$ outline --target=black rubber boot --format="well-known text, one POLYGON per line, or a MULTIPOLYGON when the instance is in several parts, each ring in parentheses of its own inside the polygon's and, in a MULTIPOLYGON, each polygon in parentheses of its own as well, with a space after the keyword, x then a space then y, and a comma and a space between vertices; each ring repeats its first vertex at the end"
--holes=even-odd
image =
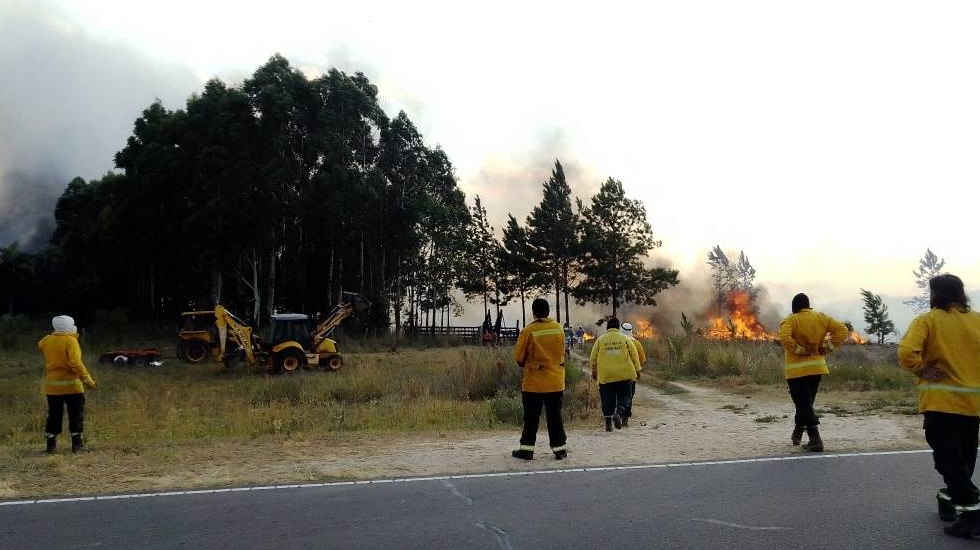
POLYGON ((614 425, 616 429, 621 429, 623 426, 623 413, 620 407, 614 414, 612 418, 614 425))
POLYGON ((823 452, 824 446, 817 427, 813 426, 811 427, 807 427, 806 430, 808 437, 808 442, 803 445, 803 449, 808 452, 823 452))
POLYGON ((942 521, 949 522, 955 521, 957 517, 956 511, 951 499, 946 489, 940 489, 936 495, 938 506, 938 510, 939 516, 942 521))
POLYGON ((805 430, 805 426, 795 426, 795 427, 792 433, 791 438, 792 445, 797 446, 801 444, 803 434, 805 430))
POLYGON ((52 454, 56 452, 57 440, 56 436, 51 436, 47 435, 45 436, 46 442, 46 446, 45 453, 52 454))
POLYGON ((567 450, 563 449, 562 450, 554 451, 555 459, 558 460, 562 460, 566 458, 567 458, 567 450))
POLYGON ((952 536, 963 538, 970 538, 980 536, 980 511, 972 510, 962 512, 953 524, 944 528, 945 533, 952 536))
POLYGON ((604 418, 605 422, 605 431, 609 432, 613 431, 613 418, 611 417, 606 417, 604 418))
POLYGON ((72 449, 72 453, 77 453, 84 450, 84 444, 82 434, 71 435, 72 449))
POLYGON ((516 450, 512 451, 512 457, 525 460, 533 460, 533 451, 526 450, 520 449, 522 450, 516 450))

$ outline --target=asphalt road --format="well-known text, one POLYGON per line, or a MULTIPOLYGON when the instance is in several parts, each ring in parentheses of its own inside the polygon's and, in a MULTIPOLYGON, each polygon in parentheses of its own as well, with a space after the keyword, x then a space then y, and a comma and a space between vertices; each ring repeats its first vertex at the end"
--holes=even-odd
POLYGON ((980 541, 955 540, 942 534, 933 499, 939 483, 928 453, 829 457, 817 459, 682 465, 666 467, 468 478, 164 496, 125 499, 24 504, 0 506, 0 549, 140 548, 385 548, 547 549, 600 548, 631 549, 792 548, 922 549, 927 548, 980 548, 980 541))

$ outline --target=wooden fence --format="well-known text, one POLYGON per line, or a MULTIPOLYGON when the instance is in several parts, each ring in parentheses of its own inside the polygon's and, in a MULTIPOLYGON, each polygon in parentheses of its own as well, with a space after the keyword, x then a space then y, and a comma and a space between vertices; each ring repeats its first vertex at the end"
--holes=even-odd
MULTIPOLYGON (((455 326, 445 327, 439 326, 433 327, 429 326, 423 327, 404 327, 404 333, 406 337, 444 337, 457 338, 467 343, 477 344, 482 342, 482 326, 455 326)), ((498 342, 503 343, 516 343, 520 330, 516 327, 502 327, 499 334, 498 342)))

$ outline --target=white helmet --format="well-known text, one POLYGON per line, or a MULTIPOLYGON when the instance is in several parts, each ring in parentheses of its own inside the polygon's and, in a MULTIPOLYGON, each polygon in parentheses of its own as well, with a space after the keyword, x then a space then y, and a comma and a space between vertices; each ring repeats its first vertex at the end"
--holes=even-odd
POLYGON ((628 335, 632 335, 633 327, 632 323, 626 322, 621 325, 621 327, 622 331, 628 335))
POLYGON ((77 329, 74 321, 72 317, 65 315, 60 315, 52 318, 52 326, 55 331, 69 333, 77 333, 77 329))

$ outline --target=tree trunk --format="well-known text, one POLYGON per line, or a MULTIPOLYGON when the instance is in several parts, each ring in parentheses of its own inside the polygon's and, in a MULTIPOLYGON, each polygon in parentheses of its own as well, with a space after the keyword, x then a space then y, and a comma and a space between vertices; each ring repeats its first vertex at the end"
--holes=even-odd
POLYGON ((221 270, 212 268, 212 273, 211 306, 216 305, 221 303, 223 286, 223 274, 221 270))
POLYGON ((567 265, 563 267, 563 291, 564 295, 565 317, 565 322, 571 325, 570 315, 569 308, 569 300, 568 277, 568 269, 567 265))
POLYGON ((254 300, 252 317, 253 323, 256 327, 260 326, 261 310, 261 298, 259 270, 259 259, 257 250, 253 250, 251 259, 252 275, 252 282, 251 287, 253 291, 254 300))
MULTIPOLYGON (((274 312, 276 277, 276 254, 274 246, 269 252, 268 261, 268 270, 266 274, 266 289, 265 318, 270 319, 274 312)), ((257 325, 262 326, 261 319, 259 319, 257 325)))
POLYGON ((326 297, 326 303, 325 305, 328 312, 332 306, 331 302, 333 294, 334 271, 335 253, 334 245, 331 245, 327 280, 326 297))
MULTIPOLYGON (((398 274, 400 270, 400 267, 396 267, 395 274, 395 288, 393 304, 395 320, 395 331, 393 332, 392 351, 397 351, 401 329, 401 317, 400 313, 401 301, 401 290, 400 277, 398 274)), ((400 265, 400 258, 396 258, 396 263, 400 265)))
POLYGON ((495 286, 495 300, 496 316, 499 317, 500 313, 500 302, 499 291, 495 286))
POLYGON ((360 262, 359 285, 359 292, 363 295, 365 289, 364 284, 365 279, 364 277, 365 273, 364 250, 364 235, 363 230, 360 233, 360 262))
POLYGON ((617 314, 618 304, 618 294, 617 290, 615 286, 612 286, 612 304, 613 310, 612 314, 615 318, 617 314))
POLYGON ((341 255, 338 262, 338 286, 336 304, 340 304, 343 303, 343 293, 344 271, 344 266, 343 255, 341 255))
POLYGON ((560 280, 557 276, 555 279, 555 306, 556 322, 561 323, 561 309, 560 280))
POLYGON ((522 327, 527 327, 526 323, 525 290, 522 282, 520 289, 521 306, 522 312, 522 317, 521 321, 522 323, 522 327))

